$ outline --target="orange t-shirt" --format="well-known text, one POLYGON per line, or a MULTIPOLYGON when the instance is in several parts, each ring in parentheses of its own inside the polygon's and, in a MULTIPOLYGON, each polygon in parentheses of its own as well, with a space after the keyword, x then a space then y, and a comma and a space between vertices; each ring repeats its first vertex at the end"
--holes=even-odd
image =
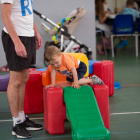
POLYGON ((73 75, 71 71, 70 70, 74 67, 77 69, 79 66, 80 61, 78 60, 74 57, 68 54, 62 53, 61 56, 62 62, 60 67, 56 68, 57 67, 53 67, 51 68, 56 70, 61 74, 65 76, 70 77, 73 75))

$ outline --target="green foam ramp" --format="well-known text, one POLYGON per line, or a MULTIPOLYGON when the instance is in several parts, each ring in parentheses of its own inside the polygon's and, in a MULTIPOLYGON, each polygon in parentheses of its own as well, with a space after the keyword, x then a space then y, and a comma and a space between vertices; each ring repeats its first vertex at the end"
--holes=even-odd
POLYGON ((67 119, 71 122, 72 132, 72 136, 73 140, 110 140, 110 132, 105 128, 99 109, 93 91, 91 87, 87 85, 85 85, 80 88, 81 89, 76 89, 72 87, 65 87, 63 88, 64 100, 66 107, 67 119))

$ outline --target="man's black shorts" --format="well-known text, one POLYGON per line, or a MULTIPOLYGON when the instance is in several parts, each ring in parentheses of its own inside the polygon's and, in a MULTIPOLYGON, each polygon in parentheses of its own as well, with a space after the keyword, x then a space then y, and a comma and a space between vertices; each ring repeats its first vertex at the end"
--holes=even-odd
MULTIPOLYGON (((83 78, 87 71, 87 67, 86 64, 81 61, 80 62, 79 67, 76 69, 77 73, 78 79, 79 81, 82 77, 83 78)), ((66 80, 70 82, 74 82, 73 75, 72 78, 66 77, 66 80)))
POLYGON ((24 46, 25 46, 27 54, 27 58, 23 58, 17 55, 16 53, 14 44, 11 38, 8 34, 3 31, 2 32, 2 40, 3 46, 6 56, 6 58, 9 68, 10 71, 18 71, 26 69, 29 69, 31 64, 35 64, 36 62, 36 50, 35 37, 29 37, 19 36, 20 39, 24 46))

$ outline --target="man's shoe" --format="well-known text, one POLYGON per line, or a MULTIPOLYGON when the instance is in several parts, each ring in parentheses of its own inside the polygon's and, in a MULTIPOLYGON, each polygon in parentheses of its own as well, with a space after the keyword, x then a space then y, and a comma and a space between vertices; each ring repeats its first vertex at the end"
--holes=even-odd
POLYGON ((28 130, 39 130, 43 129, 43 126, 41 124, 37 124, 30 120, 29 119, 26 115, 26 119, 23 123, 24 127, 28 130))
POLYGON ((30 138, 31 136, 31 135, 26 129, 23 124, 24 123, 20 123, 18 124, 17 124, 13 127, 12 132, 12 136, 13 134, 15 136, 16 134, 17 138, 30 138))

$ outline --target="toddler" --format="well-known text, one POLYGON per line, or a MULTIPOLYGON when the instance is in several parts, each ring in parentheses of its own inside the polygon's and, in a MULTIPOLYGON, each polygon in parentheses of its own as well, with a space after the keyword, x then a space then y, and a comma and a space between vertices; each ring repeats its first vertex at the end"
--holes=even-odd
POLYGON ((54 87, 55 85, 56 70, 61 74, 66 76, 66 80, 69 82, 72 82, 72 86, 75 88, 80 88, 80 85, 83 84, 91 83, 96 84, 102 85, 104 84, 102 80, 95 75, 94 75, 90 78, 84 78, 85 73, 86 75, 87 69, 86 65, 82 61, 78 60, 74 57, 70 55, 65 53, 61 53, 59 49, 57 47, 53 46, 50 46, 45 49, 45 51, 44 56, 46 61, 50 64, 52 68, 51 77, 51 85, 46 86, 47 88, 50 87, 54 87))

